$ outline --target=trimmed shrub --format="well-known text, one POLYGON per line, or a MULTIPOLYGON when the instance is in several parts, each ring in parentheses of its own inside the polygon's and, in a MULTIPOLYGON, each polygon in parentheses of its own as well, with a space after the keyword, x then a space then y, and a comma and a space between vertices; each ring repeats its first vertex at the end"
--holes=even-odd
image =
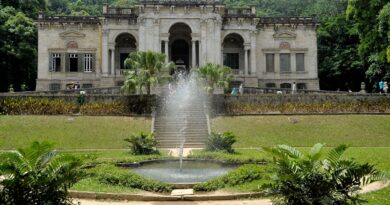
POLYGON ((158 153, 157 148, 156 150, 157 141, 155 138, 153 133, 149 134, 146 134, 142 132, 139 134, 131 134, 129 138, 125 139, 124 140, 129 143, 130 143, 130 152, 136 155, 147 155, 154 154, 158 153))
POLYGON ((3 114, 18 115, 48 115, 67 114, 78 113, 78 106, 74 103, 65 101, 61 99, 37 98, 26 97, 28 98, 6 98, 0 101, 0 106, 3 114))
POLYGON ((232 146, 236 141, 235 136, 233 133, 229 132, 226 132, 222 134, 220 133, 211 133, 211 136, 210 134, 206 143, 206 150, 209 151, 222 151, 230 153, 234 153, 234 148, 233 150, 232 146))
POLYGON ((254 164, 255 163, 266 163, 272 160, 272 159, 268 157, 268 155, 263 156, 258 154, 256 151, 256 155, 252 155, 244 154, 237 152, 230 154, 231 153, 221 152, 210 152, 202 150, 203 151, 194 151, 187 157, 189 158, 204 159, 213 159, 230 163, 254 164))
POLYGON ((226 103, 226 109, 227 113, 253 114, 262 113, 272 113, 276 112, 283 113, 351 113, 355 112, 368 113, 372 112, 379 113, 390 113, 390 100, 379 100, 377 101, 365 101, 343 102, 326 101, 324 102, 292 102, 269 104, 254 103, 238 102, 226 103))
POLYGON ((100 183, 112 185, 121 186, 149 191, 156 192, 169 192, 173 190, 173 185, 168 184, 154 180, 148 179, 135 173, 125 169, 118 168, 112 165, 102 165, 94 169, 95 176, 100 183))
POLYGON ((207 182, 196 184, 193 188, 197 191, 213 191, 226 187, 238 185, 250 182, 261 179, 265 172, 265 166, 257 165, 243 165, 225 175, 211 180, 207 182))

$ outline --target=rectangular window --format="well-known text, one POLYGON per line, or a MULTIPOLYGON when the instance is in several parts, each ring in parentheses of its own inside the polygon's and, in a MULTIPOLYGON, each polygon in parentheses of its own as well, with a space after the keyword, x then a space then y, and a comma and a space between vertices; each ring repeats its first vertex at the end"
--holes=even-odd
POLYGON ((296 56, 296 71, 305 71, 304 57, 304 53, 297 53, 296 56))
POLYGON ((52 91, 57 91, 61 89, 61 85, 58 83, 53 83, 49 85, 49 90, 52 91))
POLYGON ((233 68, 233 73, 238 74, 239 66, 239 54, 237 53, 225 53, 224 56, 224 65, 230 67, 232 70, 233 68))
POLYGON ((84 72, 92 72, 93 68, 93 55, 91 54, 84 54, 84 72))
POLYGON ((275 71, 274 67, 275 65, 274 54, 266 54, 266 72, 273 72, 275 71))
POLYGON ((78 54, 69 54, 69 71, 72 72, 78 72, 78 54))
POLYGON ((280 54, 280 71, 283 72, 290 72, 291 70, 291 63, 290 54, 280 54))
POLYGON ((87 83, 86 84, 82 84, 82 88, 86 89, 91 88, 93 88, 93 84, 87 83))
POLYGON ((60 72, 61 70, 61 54, 59 53, 52 53, 51 59, 52 57, 52 59, 50 72, 60 72))

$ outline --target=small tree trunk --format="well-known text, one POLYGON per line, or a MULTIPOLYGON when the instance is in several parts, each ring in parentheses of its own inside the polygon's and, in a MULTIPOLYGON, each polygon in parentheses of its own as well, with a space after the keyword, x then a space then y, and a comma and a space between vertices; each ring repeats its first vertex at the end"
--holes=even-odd
POLYGON ((151 92, 151 87, 150 83, 148 83, 146 89, 147 87, 147 95, 150 96, 151 92))

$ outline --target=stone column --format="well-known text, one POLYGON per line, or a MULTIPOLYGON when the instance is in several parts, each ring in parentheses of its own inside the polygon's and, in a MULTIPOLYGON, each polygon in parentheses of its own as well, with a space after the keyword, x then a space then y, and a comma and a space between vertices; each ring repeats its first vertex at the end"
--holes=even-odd
POLYGON ((200 47, 199 52, 199 66, 201 66, 205 65, 207 61, 206 57, 207 49, 207 24, 206 19, 201 19, 200 23, 201 39, 199 42, 200 47))
POLYGON ((245 67, 245 73, 243 74, 248 75, 248 55, 249 49, 247 48, 245 48, 245 58, 244 59, 245 65, 244 69, 245 67))
POLYGON ((115 74, 115 48, 111 48, 111 65, 110 72, 111 70, 110 74, 115 74))
POLYGON ((256 31, 252 31, 251 34, 251 56, 250 54, 251 62, 251 75, 256 75, 257 71, 256 52, 256 36, 257 32, 256 31))
POLYGON ((102 39, 103 39, 102 46, 102 74, 103 76, 107 76, 109 72, 109 54, 108 41, 108 37, 109 31, 105 30, 103 30, 103 34, 102 39))
POLYGON ((166 58, 166 62, 169 62, 169 41, 165 40, 162 42, 164 42, 164 46, 166 58))
POLYGON ((192 68, 194 69, 196 66, 196 41, 194 40, 192 40, 192 68))
POLYGON ((215 37, 214 41, 215 49, 215 63, 218 64, 223 64, 223 61, 221 61, 221 47, 223 39, 222 41, 221 37, 222 23, 222 19, 218 19, 216 20, 215 21, 215 28, 214 26, 215 32, 215 37))

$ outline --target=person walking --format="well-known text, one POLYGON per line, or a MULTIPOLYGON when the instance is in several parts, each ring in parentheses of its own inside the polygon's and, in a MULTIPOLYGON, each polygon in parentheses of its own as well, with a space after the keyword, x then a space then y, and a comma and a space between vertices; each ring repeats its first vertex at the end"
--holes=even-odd
POLYGON ((292 94, 296 94, 297 90, 296 82, 293 82, 292 89, 292 94))
POLYGON ((381 80, 379 83, 379 92, 382 93, 384 84, 385 83, 381 80))
POLYGON ((238 91, 241 96, 244 92, 243 85, 243 84, 240 84, 239 89, 238 91))
POLYGON ((387 81, 385 81, 383 85, 383 91, 386 95, 387 93, 389 88, 388 85, 387 81))

